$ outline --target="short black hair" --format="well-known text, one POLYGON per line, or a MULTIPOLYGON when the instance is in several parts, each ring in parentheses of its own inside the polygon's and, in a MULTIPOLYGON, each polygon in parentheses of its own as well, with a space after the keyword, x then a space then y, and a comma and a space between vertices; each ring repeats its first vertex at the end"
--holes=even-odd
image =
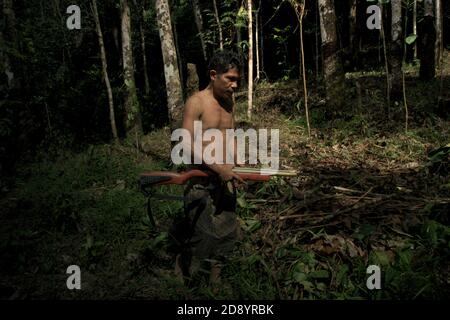
POLYGON ((241 71, 241 61, 238 55, 232 51, 226 50, 221 50, 216 52, 210 60, 208 66, 208 71, 215 70, 219 74, 226 73, 230 69, 235 68, 239 71, 241 71))

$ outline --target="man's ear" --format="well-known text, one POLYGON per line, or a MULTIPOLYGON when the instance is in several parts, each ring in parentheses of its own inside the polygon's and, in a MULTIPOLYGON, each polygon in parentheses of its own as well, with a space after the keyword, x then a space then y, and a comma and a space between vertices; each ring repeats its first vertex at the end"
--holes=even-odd
POLYGON ((210 70, 210 80, 214 81, 215 80, 217 76, 217 72, 214 70, 210 70))

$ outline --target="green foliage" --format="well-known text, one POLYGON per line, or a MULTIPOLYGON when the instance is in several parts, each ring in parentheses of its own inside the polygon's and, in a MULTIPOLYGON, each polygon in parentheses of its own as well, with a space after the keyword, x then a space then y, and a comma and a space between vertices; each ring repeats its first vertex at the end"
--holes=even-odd
MULTIPOLYGON (((240 13, 236 14, 235 1, 231 0, 224 1, 217 1, 217 7, 222 33, 224 45, 225 49, 234 49, 233 37, 235 32, 235 28, 239 26, 240 27, 245 28, 246 26, 244 22, 243 17, 240 13)), ((202 12, 206 18, 206 27, 203 34, 206 44, 207 42, 214 52, 219 46, 219 27, 215 15, 214 8, 211 6, 204 9, 202 12)), ((242 46, 239 43, 238 46, 242 46)))
POLYGON ((441 147, 433 150, 428 153, 428 158, 431 163, 435 163, 442 162, 443 160, 448 158, 450 154, 450 144, 446 145, 448 146, 441 147))
POLYGON ((246 8, 243 6, 241 6, 238 11, 236 18, 235 26, 239 28, 244 28, 248 27, 248 14, 246 8))
POLYGON ((417 35, 413 34, 405 38, 405 42, 409 45, 413 44, 416 40, 417 39, 417 35))

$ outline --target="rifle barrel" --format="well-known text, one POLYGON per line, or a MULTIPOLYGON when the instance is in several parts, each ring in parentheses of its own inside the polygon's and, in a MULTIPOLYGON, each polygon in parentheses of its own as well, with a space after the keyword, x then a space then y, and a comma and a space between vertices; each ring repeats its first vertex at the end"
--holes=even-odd
POLYGON ((259 168, 239 167, 235 167, 234 169, 233 167, 233 172, 238 173, 250 173, 267 175, 286 176, 296 176, 298 175, 297 171, 293 170, 278 170, 267 168, 259 168))

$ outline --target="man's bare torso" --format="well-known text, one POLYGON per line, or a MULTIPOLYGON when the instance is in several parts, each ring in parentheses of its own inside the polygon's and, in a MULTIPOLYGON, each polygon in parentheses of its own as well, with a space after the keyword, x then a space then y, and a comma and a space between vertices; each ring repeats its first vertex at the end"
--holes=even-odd
POLYGON ((233 107, 229 108, 231 110, 226 110, 226 107, 220 105, 213 95, 212 91, 208 89, 204 89, 193 96, 199 104, 200 112, 201 112, 198 120, 202 121, 202 126, 203 130, 212 129, 212 128, 221 130, 224 133, 226 129, 233 129, 233 107))
POLYGON ((209 87, 190 97, 187 103, 188 106, 185 111, 183 127, 189 130, 193 136, 194 139, 202 139, 204 132, 209 129, 217 129, 221 131, 222 135, 222 141, 202 141, 203 149, 211 143, 215 143, 215 148, 219 148, 222 147, 222 154, 223 156, 222 163, 226 163, 227 145, 232 141, 227 141, 226 136, 226 129, 234 129, 233 108, 232 103, 221 103, 214 97, 213 90, 209 87), (202 137, 195 137, 196 132, 193 131, 194 121, 201 121, 202 125, 202 137))
POLYGON ((230 181, 234 179, 243 182, 239 175, 233 172, 232 169, 236 162, 236 146, 235 139, 226 134, 228 129, 234 129, 233 110, 234 112, 233 95, 238 86, 239 72, 237 68, 232 67, 225 72, 220 74, 214 70, 210 70, 210 83, 207 88, 195 94, 189 98, 185 105, 183 116, 183 128, 189 131, 191 138, 191 154, 197 163, 199 158, 211 169, 217 173, 223 181, 230 181), (196 149, 194 141, 203 141, 203 151, 196 149), (198 122, 201 122, 202 131, 198 131, 198 122), (212 132, 213 129, 219 130, 222 135, 212 132), (204 156, 209 157, 205 163, 204 156), (229 136, 230 141, 227 141, 227 136, 229 136))

